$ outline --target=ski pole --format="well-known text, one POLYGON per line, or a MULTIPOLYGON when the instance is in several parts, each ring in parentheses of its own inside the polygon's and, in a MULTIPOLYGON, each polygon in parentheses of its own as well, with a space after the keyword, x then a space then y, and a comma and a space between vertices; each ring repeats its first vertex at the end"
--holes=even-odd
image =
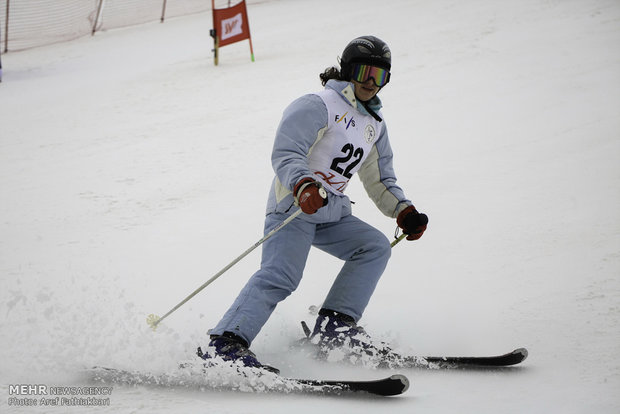
MULTIPOLYGON (((396 229, 395 235, 395 239, 396 240, 392 241, 391 246, 392 248, 408 235, 404 233, 399 236, 398 235, 400 229, 398 226, 396 229)), ((428 217, 424 214, 422 214, 418 217, 420 217, 420 224, 424 225, 428 224, 428 217)))
POLYGON ((164 315, 161 318, 151 313, 147 318, 147 323, 154 331, 161 321, 162 321, 201 291, 218 278, 242 259, 289 223, 299 215, 303 211, 299 209, 282 222, 257 242, 245 251, 239 256, 227 265, 184 299, 164 315))
POLYGON ((391 246, 392 248, 407 236, 408 235, 404 233, 398 237, 393 241, 392 240, 391 246))

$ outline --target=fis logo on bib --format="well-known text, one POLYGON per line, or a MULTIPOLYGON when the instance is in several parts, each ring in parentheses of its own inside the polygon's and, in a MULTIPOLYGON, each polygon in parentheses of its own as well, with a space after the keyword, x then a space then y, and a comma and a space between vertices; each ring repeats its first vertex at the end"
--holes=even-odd
POLYGON ((367 143, 369 143, 369 144, 373 142, 376 136, 376 132, 375 129, 372 124, 368 124, 365 128, 364 133, 364 137, 367 143))
POLYGON ((348 130, 350 126, 355 127, 355 121, 352 116, 349 118, 347 118, 348 112, 345 112, 342 116, 337 114, 335 117, 335 120, 336 124, 342 123, 347 126, 344 128, 348 130))

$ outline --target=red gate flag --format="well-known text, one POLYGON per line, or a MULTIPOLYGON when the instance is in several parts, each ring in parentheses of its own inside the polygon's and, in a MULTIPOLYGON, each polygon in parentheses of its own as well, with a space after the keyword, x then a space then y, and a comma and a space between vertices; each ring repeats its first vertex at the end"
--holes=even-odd
POLYGON ((212 0, 213 14, 213 19, 214 31, 210 34, 214 37, 215 43, 215 63, 217 66, 218 60, 218 48, 233 43, 248 39, 250 44, 251 60, 254 61, 254 57, 250 32, 247 10, 245 0, 231 7, 219 9, 215 8, 214 0, 212 0))

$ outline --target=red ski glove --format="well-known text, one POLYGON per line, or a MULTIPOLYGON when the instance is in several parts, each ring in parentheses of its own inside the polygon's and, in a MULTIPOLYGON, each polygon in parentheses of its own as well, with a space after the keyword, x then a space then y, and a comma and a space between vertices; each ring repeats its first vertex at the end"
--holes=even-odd
POLYGON ((322 207, 326 205, 328 201, 326 192, 321 183, 312 179, 313 178, 306 177, 297 183, 293 191, 296 200, 302 211, 307 214, 314 214, 322 207))
POLYGON ((428 222, 428 218, 426 214, 420 213, 416 210, 414 206, 410 206, 400 212, 397 218, 397 223, 404 233, 408 235, 407 240, 417 240, 422 236, 427 227, 428 222))

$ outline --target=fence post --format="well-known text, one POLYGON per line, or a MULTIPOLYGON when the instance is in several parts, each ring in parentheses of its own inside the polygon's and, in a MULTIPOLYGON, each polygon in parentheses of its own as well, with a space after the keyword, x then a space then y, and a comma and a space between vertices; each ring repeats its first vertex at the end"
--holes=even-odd
POLYGON ((6 3, 5 24, 4 48, 4 53, 7 53, 8 49, 8 38, 9 20, 10 0, 7 0, 6 3))
MULTIPOLYGON (((2 52, 0 52, 0 82, 2 82, 2 65, 1 58, 2 52)), ((0 24, 0 44, 1 42, 2 38, 1 31, 2 33, 1 27, 2 27, 0 24)))
POLYGON ((161 17, 160 22, 163 23, 165 18, 165 14, 166 8, 167 0, 163 0, 162 13, 161 17))
POLYGON ((104 0, 99 0, 99 3, 97 7, 97 10, 93 25, 91 35, 94 36, 100 17, 103 3, 104 0))

